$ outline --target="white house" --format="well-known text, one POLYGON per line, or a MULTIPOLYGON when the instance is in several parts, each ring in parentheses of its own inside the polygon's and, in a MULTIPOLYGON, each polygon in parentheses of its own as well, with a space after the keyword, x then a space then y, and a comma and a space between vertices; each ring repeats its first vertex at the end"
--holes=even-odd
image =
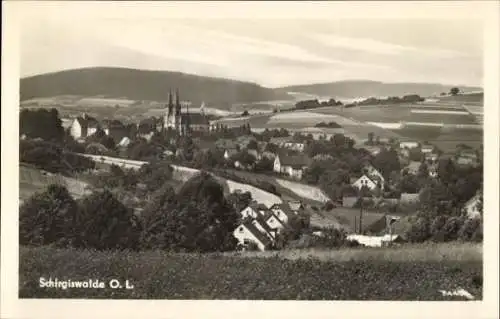
POLYGON ((245 246, 249 245, 251 243, 255 243, 260 251, 264 251, 272 245, 272 241, 253 224, 254 221, 248 220, 237 227, 233 232, 233 236, 237 239, 239 244, 245 246))
POLYGON ((278 173, 282 173, 294 178, 301 179, 304 171, 308 166, 309 162, 307 158, 303 156, 276 156, 275 158, 273 170, 278 173))
POLYGON ((282 223, 286 225, 288 224, 290 220, 295 214, 287 203, 283 203, 279 204, 275 204, 270 208, 273 213, 282 223))
POLYGON ((432 145, 424 145, 422 146, 421 147, 421 152, 425 154, 428 154, 433 152, 434 150, 434 146, 432 145))
POLYGON ((90 117, 85 114, 82 115, 84 116, 75 118, 69 128, 69 133, 74 139, 78 139, 85 138, 93 134, 98 130, 99 126, 99 122, 94 118, 90 117))
POLYGON ((266 223, 267 224, 269 228, 278 233, 282 233, 280 232, 287 227, 285 225, 274 213, 267 218, 266 223))
POLYGON ((377 183, 370 178, 365 174, 356 180, 352 185, 353 186, 359 189, 360 189, 364 186, 371 190, 375 189, 377 187, 377 183))
POLYGON ((479 204, 481 200, 481 196, 480 194, 476 194, 464 204, 464 209, 467 214, 468 218, 475 218, 480 217, 480 212, 478 208, 478 204, 479 204))
POLYGON ((400 142, 399 148, 400 147, 402 149, 406 148, 410 149, 419 147, 419 142, 411 141, 408 141, 404 142, 400 142))
POLYGON ((260 216, 261 215, 256 208, 251 206, 253 205, 249 205, 240 212, 240 214, 242 217, 243 218, 251 217, 252 218, 256 218, 260 216))
POLYGON ((367 165, 365 165, 364 169, 367 173, 368 177, 369 175, 373 181, 380 180, 382 187, 385 182, 385 180, 383 176, 373 165, 369 164, 367 165))

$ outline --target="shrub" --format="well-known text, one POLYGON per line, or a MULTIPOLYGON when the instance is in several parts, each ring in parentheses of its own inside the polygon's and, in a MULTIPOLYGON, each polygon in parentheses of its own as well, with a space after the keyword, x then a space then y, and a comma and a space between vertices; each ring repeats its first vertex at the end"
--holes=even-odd
POLYGON ((141 226, 131 210, 127 208, 113 196, 111 192, 105 190, 100 192, 96 192, 81 200, 81 219, 78 226, 79 233, 77 247, 94 248, 99 250, 108 249, 137 249, 140 231, 141 226))
POLYGON ((19 212, 19 243, 22 245, 33 245, 37 246, 42 245, 55 244, 59 246, 64 246, 71 245, 74 241, 76 233, 75 227, 78 223, 78 219, 79 213, 77 205, 65 187, 60 185, 49 185, 46 191, 34 195, 21 206, 19 212))
POLYGON ((477 236, 479 227, 480 228, 482 228, 482 223, 480 219, 475 218, 471 219, 468 219, 464 222, 462 226, 458 232, 458 238, 463 241, 476 241, 478 238, 474 236, 476 235, 477 236))

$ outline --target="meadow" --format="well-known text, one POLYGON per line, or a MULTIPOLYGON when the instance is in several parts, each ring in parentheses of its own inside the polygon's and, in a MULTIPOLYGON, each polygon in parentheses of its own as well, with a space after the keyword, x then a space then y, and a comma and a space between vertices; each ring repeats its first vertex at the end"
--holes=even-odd
POLYGON ((160 251, 131 252, 58 249, 50 247, 20 248, 19 298, 100 298, 123 299, 226 299, 275 300, 463 300, 463 297, 442 296, 438 290, 466 289, 477 299, 482 299, 482 259, 480 246, 456 244, 448 244, 440 246, 369 249, 365 248, 322 251, 292 251, 214 254, 177 254, 160 251), (40 288, 39 283, 40 277, 71 281, 94 279, 107 282, 112 279, 127 280, 135 289, 58 289, 40 288))

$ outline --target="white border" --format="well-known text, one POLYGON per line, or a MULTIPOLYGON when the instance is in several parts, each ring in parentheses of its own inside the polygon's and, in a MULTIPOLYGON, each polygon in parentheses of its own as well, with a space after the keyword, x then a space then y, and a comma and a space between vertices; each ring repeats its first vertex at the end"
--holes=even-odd
POLYGON ((195 317, 208 318, 235 317, 330 318, 336 315, 343 318, 353 317, 360 318, 435 318, 443 316, 454 318, 493 318, 498 316, 498 241, 499 153, 498 124, 499 86, 499 7, 497 1, 425 2, 271 2, 264 3, 216 2, 152 2, 37 2, 2 2, 2 167, 1 290, 0 317, 5 318, 157 318, 184 318, 195 317), (277 18, 316 19, 336 17, 351 18, 402 18, 409 19, 418 18, 431 19, 480 18, 485 20, 485 60, 484 77, 485 99, 484 129, 485 165, 485 205, 484 284, 485 292, 483 302, 374 302, 322 301, 306 302, 284 301, 176 301, 60 300, 18 300, 18 222, 17 218, 18 202, 18 142, 19 30, 18 23, 21 16, 28 18, 30 14, 45 9, 45 14, 63 16, 66 10, 77 11, 84 17, 91 18, 111 14, 119 19, 127 16, 155 18, 277 18))

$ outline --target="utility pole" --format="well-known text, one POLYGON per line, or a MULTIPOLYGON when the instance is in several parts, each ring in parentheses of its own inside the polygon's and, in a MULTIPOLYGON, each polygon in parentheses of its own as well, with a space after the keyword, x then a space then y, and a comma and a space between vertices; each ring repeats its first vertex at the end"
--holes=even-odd
POLYGON ((363 198, 363 194, 361 194, 360 201, 360 208, 359 225, 359 234, 362 234, 362 225, 363 209, 363 203, 364 199, 363 198))

